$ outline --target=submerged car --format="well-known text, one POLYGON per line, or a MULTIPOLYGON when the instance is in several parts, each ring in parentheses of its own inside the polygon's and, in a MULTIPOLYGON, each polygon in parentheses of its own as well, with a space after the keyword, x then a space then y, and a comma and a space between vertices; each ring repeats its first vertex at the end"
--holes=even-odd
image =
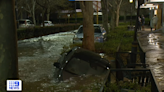
MULTIPOLYGON (((51 22, 53 21, 44 21, 44 26, 53 26, 55 25, 51 22)), ((43 27, 43 24, 41 22, 41 27, 43 27)))
MULTIPOLYGON (((104 28, 99 24, 95 24, 93 25, 94 27, 94 42, 104 42, 106 39, 105 34, 106 36, 106 32, 104 28)), ((83 39, 83 25, 79 25, 81 26, 78 28, 77 32, 75 32, 75 35, 73 39, 73 43, 81 43, 83 39)))
MULTIPOLYGON (((68 87, 71 89, 76 89, 76 91, 81 92, 86 90, 87 88, 92 90, 93 89, 100 90, 97 92, 103 92, 104 88, 105 85, 110 75, 109 76, 110 70, 110 64, 108 60, 108 59, 104 58, 102 53, 97 53, 84 49, 80 47, 75 47, 70 50, 62 55, 61 58, 59 58, 57 62, 54 63, 55 68, 54 75, 55 79, 58 83, 62 82, 62 83, 64 82, 70 85, 73 84, 73 86, 68 87)), ((75 92, 70 90, 66 92, 75 92)), ((87 90, 86 92, 88 92, 87 90)))
POLYGON ((109 61, 98 54, 94 52, 84 49, 80 47, 77 47, 73 48, 69 51, 68 52, 63 54, 61 58, 56 62, 55 61, 54 65, 57 69, 56 74, 56 79, 57 77, 60 81, 68 79, 72 77, 76 77, 84 75, 97 75, 101 76, 104 80, 104 82, 107 77, 108 77, 109 73, 110 65, 109 61))

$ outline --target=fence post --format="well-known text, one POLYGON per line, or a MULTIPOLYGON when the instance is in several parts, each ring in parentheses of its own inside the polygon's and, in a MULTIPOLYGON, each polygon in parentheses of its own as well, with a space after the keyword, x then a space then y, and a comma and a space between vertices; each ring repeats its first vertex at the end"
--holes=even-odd
MULTIPOLYGON (((132 45, 131 60, 131 64, 136 64, 137 52, 138 43, 137 42, 133 42, 132 45)), ((130 68, 135 68, 135 65, 134 65, 130 68)))
POLYGON ((108 80, 106 81, 111 82, 111 70, 108 76, 108 80))
POLYGON ((145 52, 141 52, 140 55, 140 60, 142 64, 143 62, 144 66, 142 67, 146 68, 146 64, 145 59, 146 55, 145 57, 145 52))
MULTIPOLYGON (((116 71, 116 79, 121 80, 123 80, 123 75, 122 71, 116 71)), ((115 60, 116 64, 116 69, 121 68, 120 64, 119 66, 119 61, 117 59, 119 58, 118 54, 119 55, 117 51, 116 53, 116 60, 115 58, 116 62, 115 60)))
POLYGON ((153 77, 153 75, 151 71, 151 92, 158 92, 157 86, 153 77))

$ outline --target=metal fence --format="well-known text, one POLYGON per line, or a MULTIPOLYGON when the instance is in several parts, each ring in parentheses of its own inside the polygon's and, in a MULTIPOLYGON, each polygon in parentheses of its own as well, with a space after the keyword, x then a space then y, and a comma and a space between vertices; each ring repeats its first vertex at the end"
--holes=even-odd
POLYGON ((131 80, 133 81, 131 82, 138 82, 136 83, 142 86, 145 86, 149 84, 151 85, 151 92, 164 92, 164 91, 161 91, 157 82, 155 79, 153 72, 149 69, 145 67, 148 67, 149 65, 145 63, 145 54, 139 46, 138 49, 139 47, 139 52, 134 53, 134 52, 132 53, 131 51, 125 52, 120 52, 119 49, 121 45, 122 44, 120 44, 117 49, 116 58, 115 60, 116 68, 111 68, 110 70, 110 74, 108 80, 109 81, 111 81, 111 77, 110 77, 112 73, 115 73, 116 75, 116 81, 124 80, 122 79, 125 78, 125 77, 131 80), (134 61, 131 60, 135 60, 131 58, 136 58, 136 60, 134 61))

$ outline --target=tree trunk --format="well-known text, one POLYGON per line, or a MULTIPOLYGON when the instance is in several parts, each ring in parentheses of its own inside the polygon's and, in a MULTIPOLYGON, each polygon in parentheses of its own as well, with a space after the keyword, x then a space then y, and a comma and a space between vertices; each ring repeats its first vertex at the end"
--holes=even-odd
POLYGON ((110 10, 111 19, 110 20, 110 31, 113 31, 116 25, 116 10, 115 12, 116 9, 115 2, 116 4, 115 0, 112 0, 110 4, 111 7, 109 8, 110 10))
POLYGON ((127 12, 125 10, 124 12, 124 21, 126 24, 126 16, 127 12))
POLYGON ((123 0, 121 0, 116 3, 118 3, 116 9, 117 7, 116 12, 116 28, 119 24, 119 14, 120 8, 122 1, 123 0))
POLYGON ((14 1, 16 0, 0 0, 0 92, 6 92, 6 80, 9 79, 18 79, 18 64, 17 47, 17 41, 16 26, 16 22, 15 10, 14 1))
POLYGON ((35 13, 35 9, 36 1, 34 0, 33 3, 32 13, 34 25, 36 25, 35 13))
POLYGON ((22 14, 23 10, 21 10, 20 18, 23 19, 23 12, 22 14))
POLYGON ((102 22, 103 26, 107 32, 108 33, 109 33, 108 26, 108 5, 106 4, 108 4, 107 0, 101 0, 102 11, 103 15, 102 18, 102 22))
POLYGON ((113 11, 115 10, 111 11, 111 15, 110 26, 110 30, 113 31, 116 25, 114 24, 116 24, 115 11, 113 11))
POLYGON ((47 13, 47 21, 49 21, 50 13, 50 8, 48 6, 47 13))
POLYGON ((40 15, 37 15, 36 20, 39 20, 35 23, 38 24, 40 23, 40 17, 39 19, 40 15))
POLYGON ((45 9, 43 9, 42 14, 42 22, 43 28, 45 26, 44 23, 44 21, 45 9))
POLYGON ((80 1, 81 10, 82 8, 83 20, 83 36, 84 34, 83 39, 83 43, 82 41, 83 48, 93 51, 95 51, 94 40, 94 34, 93 19, 93 2, 89 1, 82 1, 81 3, 80 1))
POLYGON ((121 8, 117 8, 116 13, 116 28, 119 24, 119 9, 121 8))

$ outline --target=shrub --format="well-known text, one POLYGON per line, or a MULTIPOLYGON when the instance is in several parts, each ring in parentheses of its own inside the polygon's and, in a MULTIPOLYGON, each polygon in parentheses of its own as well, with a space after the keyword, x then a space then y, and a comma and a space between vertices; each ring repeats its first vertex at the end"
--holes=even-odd
POLYGON ((106 87, 104 88, 105 92, 122 92, 121 89, 125 89, 134 90, 136 92, 151 92, 150 88, 151 89, 150 87, 152 86, 148 85, 144 87, 143 87, 138 84, 130 82, 122 81, 117 82, 119 83, 107 83, 106 87))
POLYGON ((116 30, 109 32, 111 33, 107 34, 107 41, 103 43, 95 43, 96 52, 103 52, 109 55, 110 54, 115 54, 120 43, 121 43, 120 50, 121 51, 127 51, 131 50, 131 46, 133 39, 134 31, 127 31, 127 28, 128 24, 120 23, 122 24, 114 29, 116 30))

